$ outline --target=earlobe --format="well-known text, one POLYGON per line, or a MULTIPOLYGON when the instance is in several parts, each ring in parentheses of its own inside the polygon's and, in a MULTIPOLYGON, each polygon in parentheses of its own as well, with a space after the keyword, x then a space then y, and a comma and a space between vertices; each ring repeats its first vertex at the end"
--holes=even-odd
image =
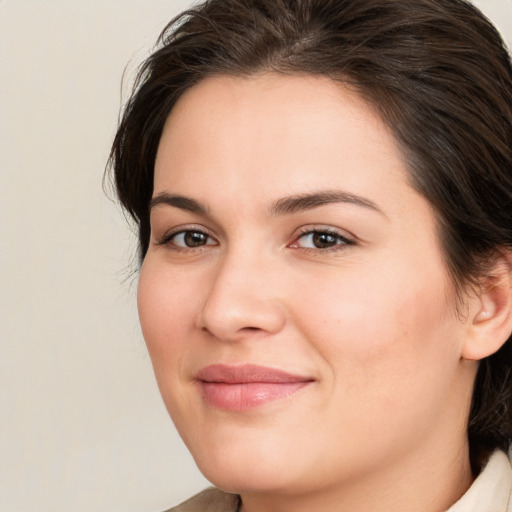
POLYGON ((470 360, 480 360, 497 352, 510 336, 512 331, 512 250, 501 250, 495 256, 493 265, 488 274, 481 279, 478 291, 473 299, 474 306, 462 352, 462 358, 470 360))

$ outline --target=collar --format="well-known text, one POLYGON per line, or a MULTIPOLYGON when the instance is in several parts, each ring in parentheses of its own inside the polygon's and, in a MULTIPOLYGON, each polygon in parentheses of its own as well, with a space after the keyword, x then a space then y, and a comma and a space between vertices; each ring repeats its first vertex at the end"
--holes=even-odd
POLYGON ((447 512, 512 512, 512 468, 511 463, 506 453, 500 450, 497 450, 493 452, 484 468, 475 480, 472 485, 462 498, 449 508, 447 512))

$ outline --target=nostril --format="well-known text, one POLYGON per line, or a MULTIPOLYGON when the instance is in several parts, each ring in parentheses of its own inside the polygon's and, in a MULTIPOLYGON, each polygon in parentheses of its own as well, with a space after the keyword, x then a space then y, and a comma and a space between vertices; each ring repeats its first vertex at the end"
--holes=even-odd
MULTIPOLYGON (((243 327, 237 331, 240 333, 258 332, 262 331, 262 329, 257 327, 249 326, 247 327, 243 327)), ((205 327, 201 327, 201 331, 208 334, 212 336, 216 336, 215 335, 208 327, 204 326, 205 327)))

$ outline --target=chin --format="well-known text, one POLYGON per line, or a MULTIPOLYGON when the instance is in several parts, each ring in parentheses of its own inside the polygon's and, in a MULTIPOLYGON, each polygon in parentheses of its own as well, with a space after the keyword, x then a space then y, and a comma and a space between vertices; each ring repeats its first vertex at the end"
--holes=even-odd
POLYGON ((280 469, 279 471, 271 469, 267 463, 261 465, 264 467, 255 467, 251 461, 246 461, 246 463, 241 465, 235 465, 237 468, 231 466, 227 467, 222 464, 215 466, 209 464, 207 468, 199 467, 204 476, 216 487, 227 492, 237 494, 257 494, 283 492, 283 490, 290 488, 290 483, 284 475, 287 475, 286 471, 280 469))
POLYGON ((250 493, 273 492, 288 488, 291 475, 289 464, 283 464, 283 460, 290 460, 286 455, 269 446, 251 445, 242 442, 239 450, 234 442, 231 446, 216 448, 209 450, 191 450, 198 467, 207 480, 217 487, 227 492, 238 494, 243 493, 250 493))

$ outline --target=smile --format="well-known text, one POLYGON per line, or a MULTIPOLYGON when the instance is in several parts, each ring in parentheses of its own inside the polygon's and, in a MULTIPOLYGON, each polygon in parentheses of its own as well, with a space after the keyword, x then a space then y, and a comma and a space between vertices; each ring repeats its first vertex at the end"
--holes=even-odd
POLYGON ((213 365, 204 368, 197 374, 196 378, 200 386, 203 399, 209 406, 228 411, 245 411, 288 397, 314 381, 312 378, 290 374, 281 370, 255 365, 230 366, 224 365, 213 365))

